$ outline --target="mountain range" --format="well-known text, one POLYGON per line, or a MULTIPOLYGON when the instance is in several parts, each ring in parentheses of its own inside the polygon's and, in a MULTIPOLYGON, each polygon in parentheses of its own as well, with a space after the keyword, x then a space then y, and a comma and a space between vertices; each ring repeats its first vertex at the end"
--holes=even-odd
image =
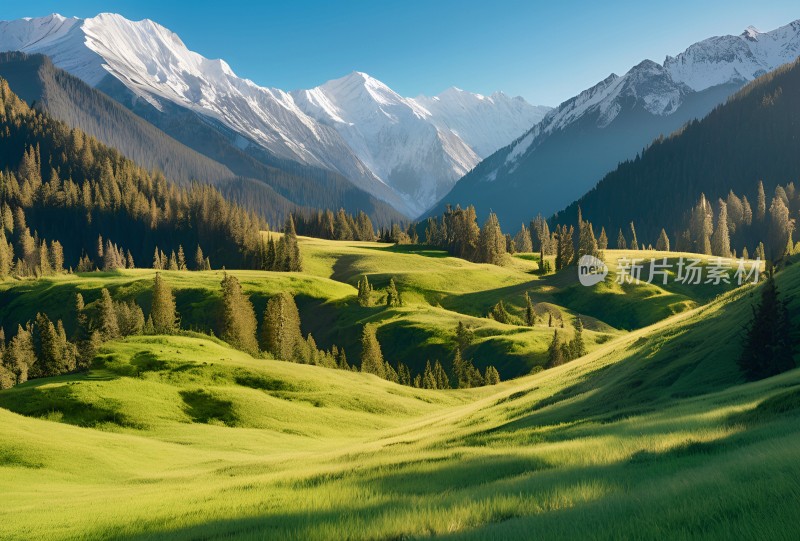
MULTIPOLYGON (((161 128, 175 123, 172 118, 192 112, 224 134, 231 144, 271 166, 282 160, 336 172, 356 186, 385 201, 410 218, 418 215, 440 199, 464 173, 542 118, 548 109, 497 93, 487 97, 452 89, 434 97, 404 98, 368 75, 357 72, 313 89, 290 92, 259 85, 237 76, 225 61, 208 59, 188 49, 176 34, 151 20, 131 21, 119 15, 105 13, 89 19, 68 18, 58 15, 0 23, 0 50, 49 55, 54 64, 113 97, 161 128)), ((172 135, 200 152, 201 142, 192 141, 190 136, 177 137, 174 128, 172 135)))
MULTIPOLYGON (((485 217, 491 210, 497 213, 503 223, 515 226, 530 219, 533 213, 540 212, 549 215, 562 209, 585 193, 620 162, 634 157, 659 136, 670 134, 691 120, 703 117, 749 81, 797 58, 800 53, 800 20, 764 34, 751 27, 740 35, 715 37, 696 43, 675 57, 667 57, 662 64, 645 59, 622 76, 613 74, 550 111, 541 121, 520 137, 482 162, 456 185, 429 214, 438 214, 449 204, 474 204, 480 217, 485 217)), ((647 177, 639 180, 647 184, 647 177)))

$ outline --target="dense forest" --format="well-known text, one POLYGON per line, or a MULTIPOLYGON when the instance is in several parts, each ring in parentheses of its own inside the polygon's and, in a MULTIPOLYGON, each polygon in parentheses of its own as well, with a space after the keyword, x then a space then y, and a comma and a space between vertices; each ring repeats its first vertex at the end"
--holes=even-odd
MULTIPOLYGON (((761 77, 745 87, 701 120, 692 122, 668 137, 659 139, 634 159, 620 164, 618 168, 604 177, 595 188, 552 219, 551 223, 574 222, 579 207, 598 224, 608 231, 626 230, 632 220, 643 238, 656 239, 662 228, 677 238, 684 230, 687 217, 703 192, 708 203, 716 209, 718 200, 728 201, 731 190, 743 202, 745 195, 752 208, 759 195, 756 188, 760 179, 768 198, 766 202, 767 211, 777 187, 797 179, 800 172, 800 143, 796 131, 800 123, 800 60, 761 77)), ((795 219, 799 209, 794 198, 789 197, 790 217, 795 219)), ((752 252, 753 238, 746 242, 752 252)))
POLYGON ((105 245, 109 243, 128 260, 150 267, 157 248, 168 254, 183 247, 193 252, 198 245, 215 265, 236 268, 260 268, 261 231, 267 224, 254 214, 226 201, 216 188, 206 185, 176 186, 159 173, 150 173, 90 136, 30 107, 11 92, 7 82, 0 80, 0 210, 3 251, 13 248, 13 257, 5 256, 6 271, 10 260, 30 272, 44 269, 54 262, 77 268, 82 258, 88 258, 101 268, 105 245), (49 255, 51 251, 59 253, 58 261, 49 255))

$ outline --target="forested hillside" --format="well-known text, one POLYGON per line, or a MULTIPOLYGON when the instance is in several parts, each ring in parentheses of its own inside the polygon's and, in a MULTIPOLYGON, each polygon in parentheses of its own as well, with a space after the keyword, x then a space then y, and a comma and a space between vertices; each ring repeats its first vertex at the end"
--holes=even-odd
POLYGON ((178 187, 159 173, 152 174, 90 136, 28 106, 13 93, 6 82, 0 78, 0 213, 2 224, 0 231, 0 270, 4 276, 14 265, 16 275, 47 273, 54 266, 58 272, 63 266, 84 268, 151 265, 157 247, 166 253, 193 250, 199 245, 217 266, 259 267, 258 255, 261 244, 259 231, 267 226, 260 218, 225 200, 212 186, 195 184, 187 188, 178 187), (115 261, 108 265, 102 260, 107 248, 113 248, 115 261))
MULTIPOLYGON (((553 221, 561 223, 574 222, 580 206, 584 216, 589 216, 597 228, 604 227, 610 234, 621 229, 628 234, 632 220, 641 238, 656 240, 662 227, 675 238, 687 227, 691 211, 703 193, 716 211, 718 199, 727 200, 732 190, 740 199, 745 195, 756 214, 759 180, 763 181, 767 211, 776 188, 800 177, 800 63, 796 62, 761 77, 741 90, 703 119, 692 122, 669 137, 657 140, 636 159, 622 163, 616 170, 609 174, 592 190, 555 217, 553 221)), ((790 218, 797 218, 798 206, 793 197, 786 197, 785 202, 789 208, 790 218)))
POLYGON ((241 151, 216 127, 206 122, 199 122, 194 112, 176 110, 174 115, 148 114, 150 105, 138 103, 129 104, 142 118, 104 93, 91 87, 79 79, 58 68, 45 56, 10 52, 0 54, 0 76, 6 79, 11 89, 30 105, 118 150, 137 164, 149 170, 159 169, 169 179, 183 185, 196 181, 215 185, 225 196, 254 211, 273 224, 279 224, 295 209, 344 208, 352 212, 363 209, 379 224, 402 219, 391 207, 357 188, 341 176, 325 171, 317 170, 286 160, 271 159, 266 153, 258 159, 241 151), (161 123, 154 126, 149 121, 161 123))

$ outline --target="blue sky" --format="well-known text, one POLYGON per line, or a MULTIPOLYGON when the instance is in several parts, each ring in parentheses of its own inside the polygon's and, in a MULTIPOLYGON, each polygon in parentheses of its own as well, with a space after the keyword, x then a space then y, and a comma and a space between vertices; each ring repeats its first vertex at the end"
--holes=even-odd
POLYGON ((646 57, 661 63, 667 54, 676 55, 690 44, 713 35, 741 33, 748 24, 766 31, 800 18, 800 4, 795 0, 663 1, 659 3, 626 0, 605 2, 564 0, 545 2, 500 0, 304 1, 264 2, 228 0, 180 2, 166 0, 109 1, 81 0, 3 2, 0 20, 54 13, 85 18, 107 10, 134 19, 150 18, 176 32, 190 48, 208 57, 225 59, 238 75, 250 78, 259 84, 287 89, 312 87, 355 70, 368 72, 405 96, 432 95, 452 86, 486 94, 496 90, 522 96, 534 104, 556 105, 614 72, 620 75, 646 57))

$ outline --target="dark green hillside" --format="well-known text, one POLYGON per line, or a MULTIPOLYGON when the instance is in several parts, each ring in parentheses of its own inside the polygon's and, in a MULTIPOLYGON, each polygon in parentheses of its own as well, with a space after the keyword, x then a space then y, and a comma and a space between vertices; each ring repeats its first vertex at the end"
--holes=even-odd
MULTIPOLYGON (((602 226, 612 233, 634 221, 640 236, 650 242, 654 242, 663 226, 670 235, 686 226, 684 212, 689 211, 703 192, 711 203, 727 196, 730 190, 747 197, 755 209, 757 181, 763 179, 768 206, 775 187, 797 179, 800 175, 800 63, 796 62, 759 78, 741 90, 703 119, 691 123, 667 138, 658 140, 635 159, 623 163, 589 192, 557 216, 559 222, 575 220, 578 205, 598 229, 602 226)), ((792 208, 792 217, 796 217, 797 208, 792 208)))

